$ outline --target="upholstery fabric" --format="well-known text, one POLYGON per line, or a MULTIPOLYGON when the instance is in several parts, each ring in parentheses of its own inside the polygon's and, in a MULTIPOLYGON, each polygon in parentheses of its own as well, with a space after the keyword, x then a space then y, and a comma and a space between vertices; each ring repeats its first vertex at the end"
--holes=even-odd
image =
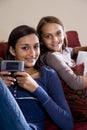
POLYGON ((81 44, 79 40, 78 32, 73 30, 74 31, 67 31, 66 34, 68 42, 68 46, 71 47, 81 46, 81 44))
POLYGON ((0 45, 0 57, 3 59, 5 59, 7 47, 7 42, 1 42, 0 45))

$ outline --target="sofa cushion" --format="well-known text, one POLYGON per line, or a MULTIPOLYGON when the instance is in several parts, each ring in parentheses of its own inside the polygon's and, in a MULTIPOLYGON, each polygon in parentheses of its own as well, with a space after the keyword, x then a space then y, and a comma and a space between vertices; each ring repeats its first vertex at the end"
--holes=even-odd
POLYGON ((83 75, 84 73, 84 63, 82 63, 77 65, 73 67, 70 68, 74 71, 74 73, 77 75, 83 75))
MULTIPOLYGON (((66 84, 61 78, 62 82, 62 84, 66 98, 70 107, 74 120, 75 121, 87 121, 87 90, 86 89, 80 90, 73 90, 67 85, 66 84)), ((74 72, 78 75, 83 75, 84 68, 84 64, 82 64, 84 63, 80 64, 72 68, 74 72)))
POLYGON ((5 59, 6 55, 7 46, 7 42, 1 42, 0 45, 0 57, 3 59, 5 59))
POLYGON ((67 31, 66 34, 68 42, 68 46, 71 47, 81 46, 79 39, 78 32, 74 30, 69 30, 71 31, 67 31))

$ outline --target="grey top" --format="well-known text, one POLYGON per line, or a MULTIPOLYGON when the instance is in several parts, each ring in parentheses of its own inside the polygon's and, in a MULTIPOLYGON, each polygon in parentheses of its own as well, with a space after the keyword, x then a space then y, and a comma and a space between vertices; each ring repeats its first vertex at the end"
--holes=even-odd
POLYGON ((61 52, 55 52, 51 53, 53 52, 48 52, 47 54, 43 54, 41 57, 41 62, 45 64, 46 63, 47 65, 55 69, 60 77, 67 83, 68 86, 69 84, 69 87, 75 90, 83 89, 84 88, 83 83, 83 78, 82 76, 78 76, 74 73, 70 67, 73 66, 75 66, 75 63, 73 59, 72 61, 72 57, 74 54, 74 49, 69 47, 68 47, 61 52), (45 63, 44 62, 45 60, 45 63))

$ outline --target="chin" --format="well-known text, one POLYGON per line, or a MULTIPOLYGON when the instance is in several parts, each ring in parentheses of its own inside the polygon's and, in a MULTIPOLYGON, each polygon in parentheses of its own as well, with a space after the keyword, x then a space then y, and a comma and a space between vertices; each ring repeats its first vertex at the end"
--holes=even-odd
POLYGON ((26 68, 30 68, 35 66, 35 64, 29 64, 25 65, 26 68))
POLYGON ((58 51, 60 50, 58 49, 52 49, 53 52, 58 51))

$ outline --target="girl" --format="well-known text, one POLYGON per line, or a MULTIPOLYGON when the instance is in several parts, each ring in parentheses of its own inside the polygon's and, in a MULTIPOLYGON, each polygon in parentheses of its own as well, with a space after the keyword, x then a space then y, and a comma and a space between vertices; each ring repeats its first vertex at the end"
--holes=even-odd
POLYGON ((0 129, 5 130, 33 130, 44 130, 44 121, 46 116, 49 115, 49 116, 57 126, 58 127, 62 130, 72 130, 73 128, 73 120, 63 92, 61 84, 59 79, 55 71, 49 67, 44 66, 40 67, 37 66, 37 61, 40 54, 40 45, 38 35, 35 30, 31 27, 25 25, 21 25, 21 26, 16 27, 11 33, 8 40, 8 46, 7 59, 14 60, 24 61, 24 71, 18 71, 14 73, 12 78, 10 71, 5 70, 1 71, 0 74, 1 79, 0 80, 0 129), (8 88, 5 87, 8 86, 8 88))
POLYGON ((75 90, 77 90, 87 88, 87 76, 78 76, 72 71, 71 67, 75 66, 75 62, 72 60, 72 56, 75 54, 77 54, 79 50, 86 51, 87 51, 87 47, 81 47, 69 48, 68 45, 66 36, 64 30, 64 26, 60 19, 57 18, 53 16, 45 16, 47 17, 43 17, 39 22, 37 27, 37 31, 39 35, 39 39, 41 43, 41 51, 42 55, 40 60, 41 60, 42 63, 50 66, 54 68, 62 79, 66 82, 69 87, 75 90))

